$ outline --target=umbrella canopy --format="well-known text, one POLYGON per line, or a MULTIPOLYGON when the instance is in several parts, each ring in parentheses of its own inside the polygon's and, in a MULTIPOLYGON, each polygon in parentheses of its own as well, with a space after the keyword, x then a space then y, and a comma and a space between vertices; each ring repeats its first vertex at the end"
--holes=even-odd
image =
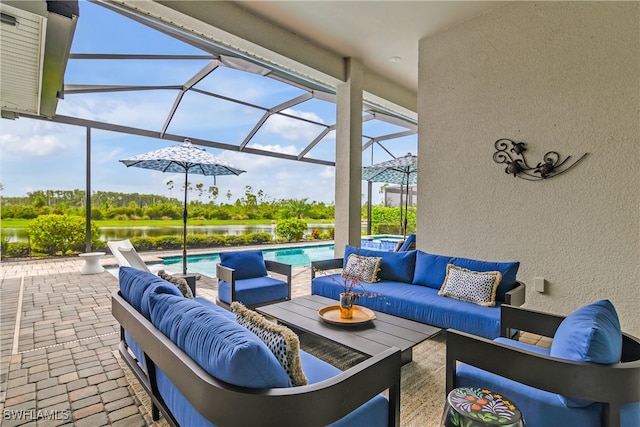
POLYGON ((401 186, 406 185, 407 190, 407 194, 405 198, 405 206, 404 223, 402 219, 402 200, 401 203, 401 223, 403 223, 403 234, 406 238, 407 228, 407 217, 409 193, 409 184, 417 184, 417 157, 409 153, 407 155, 379 163, 363 168, 362 175, 363 180, 374 182, 380 182, 396 184, 400 184, 401 186))
POLYGON ((128 167, 132 166, 165 172, 185 174, 185 187, 183 221, 183 274, 187 273, 186 237, 187 215, 187 199, 188 173, 194 173, 209 176, 214 176, 214 184, 216 176, 225 175, 238 175, 246 171, 236 168, 200 147, 194 146, 188 138, 182 143, 169 147, 142 154, 120 161, 128 167))

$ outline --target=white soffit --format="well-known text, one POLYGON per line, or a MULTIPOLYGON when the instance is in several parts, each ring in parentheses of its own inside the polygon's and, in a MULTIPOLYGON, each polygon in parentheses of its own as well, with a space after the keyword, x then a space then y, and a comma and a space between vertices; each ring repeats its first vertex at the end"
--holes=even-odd
POLYGON ((0 3, 0 10, 3 14, 16 18, 16 26, 4 22, 0 23, 0 54, 1 62, 0 71, 1 77, 0 81, 1 107, 4 117, 7 113, 23 113, 36 115, 40 114, 40 101, 41 97, 44 56, 44 48, 47 22, 47 18, 33 13, 0 3))

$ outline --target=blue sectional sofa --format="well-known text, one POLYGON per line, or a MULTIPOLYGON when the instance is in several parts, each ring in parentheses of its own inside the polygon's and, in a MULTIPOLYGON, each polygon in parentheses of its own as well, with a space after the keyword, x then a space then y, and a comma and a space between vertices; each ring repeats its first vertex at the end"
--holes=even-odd
POLYGON ((293 386, 290 377, 263 341, 237 322, 234 314, 201 297, 190 299, 184 297, 176 286, 150 273, 122 266, 119 273, 119 289, 112 294, 112 313, 121 326, 120 353, 149 395, 153 404, 152 419, 157 420, 161 412, 171 425, 194 426, 228 425, 233 426, 270 425, 399 426, 400 350, 393 348, 373 357, 344 372, 303 351, 299 351, 300 363, 309 385, 293 386), (379 393, 389 390, 389 399, 379 393))
POLYGON ((387 252, 362 249, 347 244, 343 258, 312 262, 312 274, 311 293, 338 300, 343 289, 341 273, 327 274, 318 274, 324 270, 332 270, 344 268, 350 255, 355 254, 366 257, 381 257, 382 261, 377 275, 379 281, 372 283, 363 283, 366 292, 380 295, 376 297, 365 297, 358 300, 357 304, 382 312, 443 328, 452 328, 472 334, 491 339, 500 336, 500 308, 501 304, 522 305, 525 299, 525 285, 515 280, 520 262, 493 262, 431 254, 418 250, 403 252, 387 252), (476 272, 500 271, 502 277, 495 294, 496 303, 494 307, 481 306, 473 303, 439 295, 449 264, 476 272))

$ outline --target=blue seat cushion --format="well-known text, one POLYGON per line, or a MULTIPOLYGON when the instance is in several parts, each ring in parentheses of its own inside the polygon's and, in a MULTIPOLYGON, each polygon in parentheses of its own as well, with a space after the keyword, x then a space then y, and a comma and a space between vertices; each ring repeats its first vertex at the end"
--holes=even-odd
MULTIPOLYGON (((608 300, 600 300, 580 308, 567 316, 561 323, 555 333, 551 347, 550 356, 581 362, 590 362, 602 364, 611 364, 620 362, 622 353, 622 331, 617 313, 612 303, 608 300)), ((561 401, 569 406, 586 406, 592 402, 579 399, 571 399, 560 396, 561 401)))
MULTIPOLYGON (((363 426, 381 427, 387 426, 388 414, 388 400, 382 395, 378 395, 354 411, 328 426, 332 427, 363 426)), ((306 374, 310 384, 314 384, 333 377, 342 372, 339 369, 309 354, 300 349, 300 358, 303 370, 306 374)))
POLYGON ((344 254, 343 267, 346 267, 347 262, 349 255, 354 254, 369 257, 378 257, 382 258, 378 275, 379 280, 384 281, 393 281, 411 283, 413 279, 416 259, 416 251, 396 252, 379 251, 359 248, 351 245, 346 245, 344 254))
MULTIPOLYGON (((288 294, 288 285, 284 281, 267 276, 240 280, 235 280, 236 296, 236 300, 247 306, 252 306, 263 303, 287 298, 288 294)), ((220 280, 218 284, 218 298, 227 304, 231 304, 231 288, 230 283, 220 280)))
POLYGON ((589 427, 600 427, 600 414, 602 409, 600 404, 593 404, 585 407, 575 408, 569 408, 560 401, 557 394, 537 389, 465 364, 460 364, 456 371, 456 387, 477 387, 501 394, 504 398, 509 400, 519 408, 523 416, 527 426, 554 427, 574 426, 589 427))
MULTIPOLYGON (((157 376, 158 388, 165 402, 180 425, 192 427, 210 427, 215 426, 197 412, 163 372, 158 369, 157 376)), ((381 427, 387 426, 388 400, 382 395, 378 395, 354 411, 329 426, 334 427, 363 426, 381 427)), ((310 371, 310 383, 316 383, 333 377, 341 372, 341 371, 329 364, 303 351, 299 351, 303 368, 310 371)))
POLYGON ((156 327, 211 375, 223 381, 239 386, 255 388, 266 388, 289 387, 291 383, 285 371, 271 352, 258 337, 227 316, 196 301, 161 292, 164 290, 160 287, 150 294, 151 321, 156 327))
POLYGON ((161 278, 149 272, 140 270, 130 267, 123 266, 119 268, 119 279, 120 293, 127 302, 148 319, 150 319, 148 300, 149 293, 158 286, 162 286, 166 287, 165 292, 175 294, 173 295, 182 296, 178 288, 161 278))
POLYGON ((221 265, 235 270, 235 279, 239 280, 266 276, 267 272, 266 265, 264 261, 262 250, 250 250, 248 251, 226 252, 220 253, 220 259, 221 265))
MULTIPOLYGON (((491 339, 497 338, 500 334, 500 302, 494 307, 484 307, 475 304, 438 295, 438 290, 424 286, 418 286, 400 282, 380 281, 381 282, 363 284, 368 293, 380 294, 382 297, 366 297, 358 299, 357 304, 382 312, 443 328, 452 328, 491 339)), ((324 296, 335 300, 339 300, 339 295, 343 288, 342 277, 338 274, 317 277, 312 280, 311 290, 312 294, 324 296)))
POLYGON ((469 270, 478 272, 497 271, 501 273, 502 277, 501 281, 496 291, 496 301, 504 302, 506 297, 506 293, 516 287, 516 277, 519 266, 519 262, 502 262, 484 261, 465 258, 431 254, 418 250, 416 256, 416 263, 415 272, 412 283, 436 289, 440 289, 444 281, 446 274, 447 265, 452 264, 469 270))

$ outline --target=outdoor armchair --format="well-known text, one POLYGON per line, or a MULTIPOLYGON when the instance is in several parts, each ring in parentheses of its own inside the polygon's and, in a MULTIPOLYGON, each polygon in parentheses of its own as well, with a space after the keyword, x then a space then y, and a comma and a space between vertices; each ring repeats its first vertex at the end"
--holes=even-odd
POLYGON ((476 387, 502 394, 521 410, 528 427, 567 426, 619 426, 628 427, 640 425, 640 340, 620 331, 617 316, 608 301, 602 300, 584 307, 566 317, 505 305, 501 306, 501 337, 494 341, 454 330, 447 330, 446 393, 458 387, 476 387), (551 349, 508 339, 510 328, 554 338, 551 349))
POLYGON ((218 279, 218 292, 217 303, 230 310, 230 304, 234 301, 238 301, 249 307, 253 307, 291 299, 291 265, 271 260, 264 260, 261 250, 248 250, 246 251, 222 252, 220 256, 220 262, 216 267, 216 272, 218 279), (284 276, 284 280, 269 276, 269 271, 284 276))

